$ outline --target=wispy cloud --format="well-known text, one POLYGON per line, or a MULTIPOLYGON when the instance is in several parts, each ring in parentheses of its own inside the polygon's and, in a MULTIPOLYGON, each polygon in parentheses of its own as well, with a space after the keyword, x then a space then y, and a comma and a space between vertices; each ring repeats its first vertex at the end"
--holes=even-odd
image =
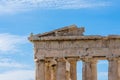
POLYGON ((9 71, 2 73, 0 73, 0 79, 3 80, 34 80, 34 71, 32 70, 17 70, 15 71, 9 71))
POLYGON ((108 80, 108 72, 98 72, 98 80, 108 80))
POLYGON ((10 52, 8 53, 13 52, 19 51, 18 50, 19 45, 27 43, 27 37, 26 36, 22 36, 5 33, 1 33, 3 34, 0 34, 0 53, 5 52, 10 52))
POLYGON ((0 58, 0 68, 29 68, 31 66, 17 62, 9 58, 0 58))
POLYGON ((108 72, 99 72, 98 75, 102 77, 107 77, 108 76, 108 72))
POLYGON ((0 12, 1 14, 6 13, 14 13, 18 12, 31 10, 36 9, 74 9, 89 8, 93 8, 106 6, 110 5, 110 2, 109 2, 105 0, 68 0, 70 1, 66 0, 1 0, 0 3, 0 12))

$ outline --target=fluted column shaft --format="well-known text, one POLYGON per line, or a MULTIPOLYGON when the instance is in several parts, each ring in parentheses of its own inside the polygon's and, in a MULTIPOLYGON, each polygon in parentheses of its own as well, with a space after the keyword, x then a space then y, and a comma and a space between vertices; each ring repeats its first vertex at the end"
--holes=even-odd
POLYGON ((51 68, 50 75, 51 73, 51 78, 48 79, 52 80, 56 80, 56 73, 57 65, 57 61, 53 58, 50 62, 50 70, 51 68))
POLYGON ((71 80, 77 80, 77 70, 76 72, 77 64, 77 59, 73 58, 68 58, 68 60, 70 63, 70 76, 71 80))
POLYGON ((119 80, 118 77, 118 60, 114 58, 110 58, 108 59, 109 61, 109 67, 108 71, 109 69, 108 76, 108 80, 119 80))
POLYGON ((45 61, 44 60, 40 60, 36 62, 36 80, 45 80, 45 61))
POLYGON ((49 80, 51 77, 51 73, 50 62, 46 62, 45 65, 45 80, 49 80))
POLYGON ((91 62, 92 75, 92 80, 97 80, 97 61, 95 61, 91 62))
POLYGON ((68 60, 66 60, 66 80, 71 80, 70 71, 70 62, 69 64, 68 60))
POLYGON ((56 66, 51 66, 51 78, 49 79, 53 80, 56 80, 56 66))
POLYGON ((66 62, 62 59, 58 59, 56 72, 56 80, 66 80, 66 62))
POLYGON ((88 62, 83 62, 82 73, 82 80, 91 80, 91 72, 90 63, 88 62))
POLYGON ((118 60, 118 80, 120 80, 120 60, 118 60))
POLYGON ((96 66, 97 61, 95 60, 90 59, 87 59, 83 60, 82 74, 82 80, 97 80, 97 64, 96 66))

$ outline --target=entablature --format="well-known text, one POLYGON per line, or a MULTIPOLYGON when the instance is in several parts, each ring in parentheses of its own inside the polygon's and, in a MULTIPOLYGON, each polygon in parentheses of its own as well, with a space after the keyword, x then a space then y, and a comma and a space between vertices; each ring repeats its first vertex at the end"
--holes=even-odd
POLYGON ((71 57, 69 58, 76 57, 90 57, 103 58, 101 59, 106 58, 110 56, 111 57, 115 56, 120 57, 120 35, 110 35, 106 36, 94 35, 83 35, 84 29, 83 27, 79 28, 76 27, 78 26, 73 25, 71 26, 70 26, 59 29, 49 32, 41 34, 34 35, 32 34, 29 38, 30 41, 33 42, 34 46, 35 54, 35 59, 36 57, 40 59, 54 57, 71 57))

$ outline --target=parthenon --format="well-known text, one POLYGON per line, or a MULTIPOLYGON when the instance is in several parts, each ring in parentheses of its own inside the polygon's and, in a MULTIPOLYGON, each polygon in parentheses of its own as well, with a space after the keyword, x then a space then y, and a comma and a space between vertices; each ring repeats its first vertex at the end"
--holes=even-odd
POLYGON ((97 80, 97 69, 96 65, 98 60, 108 60, 109 67, 108 68, 108 80, 120 80, 120 35, 110 35, 106 36, 94 35, 84 35, 84 27, 80 27, 79 29, 76 25, 70 25, 72 26, 67 26, 62 28, 41 34, 37 34, 35 35, 31 34, 29 38, 29 39, 34 45, 34 60, 36 64, 36 74, 35 80, 77 80, 77 75, 76 71, 77 61, 82 61, 83 66, 82 67, 82 80, 97 80))

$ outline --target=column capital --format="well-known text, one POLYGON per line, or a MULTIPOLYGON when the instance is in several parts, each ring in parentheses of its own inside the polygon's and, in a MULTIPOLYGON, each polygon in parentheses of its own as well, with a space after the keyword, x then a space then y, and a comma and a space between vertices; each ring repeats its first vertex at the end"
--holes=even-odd
POLYGON ((57 58, 56 60, 59 62, 66 62, 66 59, 64 58, 57 58))
POLYGON ((106 58, 108 59, 106 60, 111 61, 116 61, 120 59, 118 57, 110 56, 106 58))
POLYGON ((56 58, 55 60, 54 58, 50 60, 50 66, 56 66, 57 64, 56 58))
POLYGON ((83 62, 88 62, 93 63, 97 63, 97 60, 93 58, 83 58, 83 60, 82 58, 83 62))
POLYGON ((78 61, 78 58, 67 58, 66 60, 69 62, 73 63, 78 61))
POLYGON ((35 59, 33 60, 37 63, 41 62, 45 62, 45 60, 43 59, 35 59))
POLYGON ((120 63, 120 59, 118 59, 118 63, 120 63))

